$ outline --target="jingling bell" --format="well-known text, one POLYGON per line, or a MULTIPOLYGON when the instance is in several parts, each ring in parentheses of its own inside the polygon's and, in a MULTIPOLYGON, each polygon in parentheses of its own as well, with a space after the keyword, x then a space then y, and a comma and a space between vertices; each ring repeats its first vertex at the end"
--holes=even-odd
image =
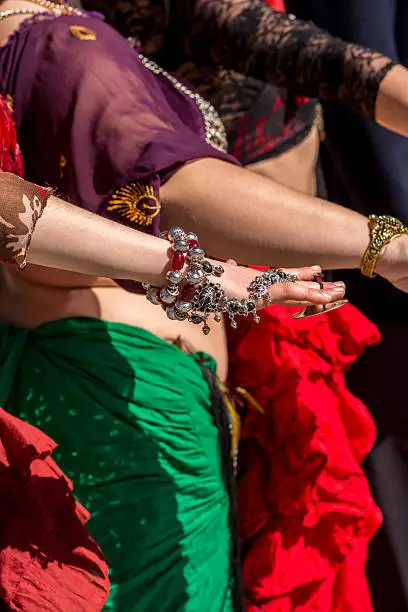
POLYGON ((191 259, 195 259, 200 260, 204 258, 205 254, 204 250, 198 247, 193 247, 195 248, 190 249, 188 253, 188 258, 191 259))
POLYGON ((178 270, 169 270, 166 275, 167 280, 171 283, 174 284, 178 284, 182 281, 184 277, 183 273, 178 270))
POLYGON ((160 292, 160 299, 166 304, 171 304, 175 302, 177 296, 173 295, 168 292, 167 288, 162 288, 160 292))
POLYGON ((203 281, 204 275, 202 271, 198 269, 196 269, 188 272, 187 271, 186 277, 186 281, 191 284, 195 286, 199 284, 203 281))
POLYGON ((177 315, 176 310, 174 306, 168 306, 166 310, 166 314, 169 319, 173 320, 177 320, 177 315))
POLYGON ((147 300, 153 304, 154 305, 158 305, 160 304, 159 297, 159 289, 155 287, 150 287, 147 291, 146 296, 147 300))
POLYGON ((181 240, 185 240, 186 236, 185 232, 184 231, 181 227, 176 226, 176 227, 171 228, 168 233, 168 238, 172 241, 181 240))
POLYGON ((188 241, 184 240, 175 240, 173 244, 173 248, 176 252, 187 253, 189 249, 188 241))
POLYGON ((187 313, 188 312, 192 310, 193 304, 189 301, 181 300, 181 299, 176 301, 175 306, 178 311, 187 313))
POLYGON ((188 232, 186 236, 186 238, 188 242, 193 241, 198 241, 198 236, 193 232, 188 232))

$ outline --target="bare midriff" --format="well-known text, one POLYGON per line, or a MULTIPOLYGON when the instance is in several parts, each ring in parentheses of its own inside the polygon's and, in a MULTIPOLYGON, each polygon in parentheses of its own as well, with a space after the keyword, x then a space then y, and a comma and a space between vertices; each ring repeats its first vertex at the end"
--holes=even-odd
MULTIPOLYGON (((29 265, 22 273, 10 266, 0 266, 0 322, 30 328, 34 328, 46 322, 72 317, 90 317, 112 322, 143 328, 169 342, 176 342, 186 350, 207 352, 217 360, 219 378, 224 381, 227 375, 228 359, 225 328, 222 324, 212 323, 210 336, 204 336, 200 328, 189 323, 170 321, 162 309, 149 303, 144 295, 128 293, 110 279, 96 278, 29 265)), ((315 168, 319 142, 316 130, 312 130, 310 136, 302 143, 283 156, 251 166, 251 170, 266 176, 295 189, 314 195, 316 187, 315 178, 315 168), (294 167, 299 168, 299 172, 293 172, 294 167)))
POLYGON ((279 156, 275 157, 248 166, 246 167, 252 171, 262 175, 299 192, 311 196, 315 196, 317 191, 316 178, 316 166, 320 142, 319 133, 316 125, 311 131, 308 137, 285 153, 279 156))
POLYGON ((162 309, 149 303, 143 295, 130 293, 122 289, 111 279, 95 278, 29 265, 22 273, 10 266, 0 266, 0 322, 28 328, 34 328, 46 322, 72 317, 90 317, 112 322, 143 328, 167 341, 180 343, 187 351, 204 351, 216 358, 219 378, 225 380, 227 373, 227 352, 225 330, 222 324, 212 323, 210 336, 204 336, 200 327, 189 323, 170 321, 162 309))
MULTIPOLYGON (((22 273, 10 266, 0 266, 0 322, 28 328, 34 328, 46 322, 72 317, 89 317, 143 328, 170 342, 177 342, 189 351, 204 351, 216 358, 220 380, 226 380, 228 359, 224 324, 212 324, 211 334, 205 337, 200 328, 188 323, 170 321, 162 309, 147 302, 145 296, 126 292, 110 279, 96 278, 29 265, 22 273)), ((314 195, 316 190, 315 169, 319 142, 317 130, 313 129, 310 135, 300 144, 281 156, 248 167, 253 171, 264 175, 301 192, 314 195)), ((8 37, 27 16, 14 16, 3 21, 0 30, 0 45, 4 44, 8 37)), ((28 8, 40 11, 44 9, 29 2, 5 0, 2 4, 3 10, 10 8, 28 8)))

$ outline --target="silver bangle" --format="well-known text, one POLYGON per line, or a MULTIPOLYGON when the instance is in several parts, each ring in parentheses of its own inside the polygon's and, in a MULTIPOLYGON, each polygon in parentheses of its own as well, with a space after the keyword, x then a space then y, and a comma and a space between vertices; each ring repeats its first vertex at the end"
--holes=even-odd
POLYGON ((187 320, 196 325, 202 325, 202 331, 206 336, 211 332, 207 321, 212 314, 216 322, 220 322, 224 314, 230 319, 230 323, 233 328, 237 327, 236 316, 247 317, 251 314, 257 324, 260 320, 256 309, 261 300, 267 307, 271 302, 268 290, 273 284, 288 282, 294 282, 298 280, 296 276, 285 272, 279 269, 270 269, 265 271, 251 282, 248 288, 248 299, 228 298, 220 283, 209 281, 208 276, 221 277, 224 272, 223 266, 215 266, 205 259, 205 252, 199 245, 197 236, 193 233, 186 233, 181 227, 175 227, 167 232, 162 232, 161 237, 167 240, 171 243, 173 253, 180 254, 171 260, 180 267, 176 270, 173 265, 166 275, 168 284, 162 288, 154 287, 148 284, 144 284, 147 299, 154 305, 162 305, 169 319, 181 321, 187 320))

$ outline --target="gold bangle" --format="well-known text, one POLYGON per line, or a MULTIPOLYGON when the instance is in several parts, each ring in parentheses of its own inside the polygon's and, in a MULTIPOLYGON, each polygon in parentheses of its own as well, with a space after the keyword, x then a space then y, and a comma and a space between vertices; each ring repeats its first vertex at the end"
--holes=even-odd
POLYGON ((400 236, 408 233, 408 229, 400 220, 388 215, 373 215, 369 216, 368 220, 370 236, 369 244, 362 259, 361 270, 362 274, 370 278, 374 278, 377 261, 383 249, 394 239, 400 236))

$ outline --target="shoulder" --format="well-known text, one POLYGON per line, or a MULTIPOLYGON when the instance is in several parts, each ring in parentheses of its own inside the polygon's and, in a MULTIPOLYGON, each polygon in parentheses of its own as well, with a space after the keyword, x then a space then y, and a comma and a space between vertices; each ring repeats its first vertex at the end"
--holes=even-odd
POLYGON ((104 58, 124 57, 132 51, 127 40, 103 21, 102 17, 100 17, 85 13, 84 15, 56 16, 50 15, 29 20, 21 25, 15 36, 16 41, 19 47, 24 66, 30 71, 49 66, 56 68, 64 68, 64 73, 69 66, 71 73, 80 72, 89 67, 91 62, 98 60, 102 63, 104 58))
POLYGON ((113 71, 120 72, 121 66, 138 63, 137 55, 124 38, 100 18, 92 16, 71 15, 41 20, 31 26, 26 34, 24 57, 20 67, 20 74, 25 73, 25 77, 30 82, 30 75, 38 85, 40 81, 44 84, 70 88, 83 77, 95 77, 104 83, 113 71))
POLYGON ((33 28, 32 35, 35 39, 37 48, 43 46, 45 51, 65 60, 67 55, 75 55, 75 63, 79 64, 89 56, 109 48, 113 51, 118 47, 129 48, 128 42, 117 32, 100 18, 90 15, 74 15, 51 18, 40 22, 33 28))

